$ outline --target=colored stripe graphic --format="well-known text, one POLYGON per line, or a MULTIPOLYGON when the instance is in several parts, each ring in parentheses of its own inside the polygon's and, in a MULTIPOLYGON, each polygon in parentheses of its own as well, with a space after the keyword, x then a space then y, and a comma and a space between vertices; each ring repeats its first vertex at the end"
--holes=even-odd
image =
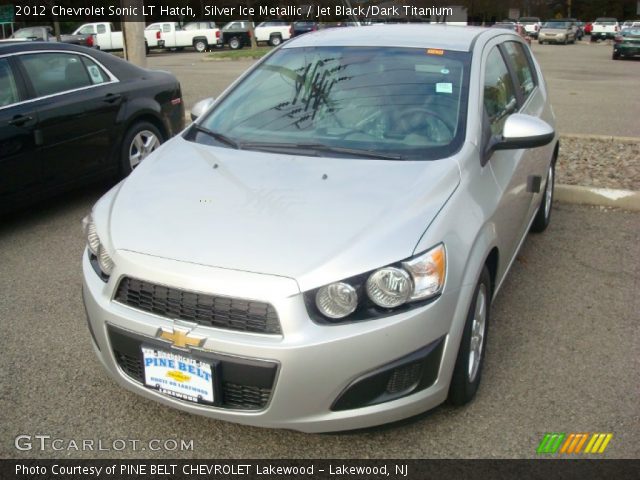
POLYGON ((560 446, 566 435, 565 433, 547 433, 539 445, 536 453, 552 454, 556 452, 560 446))
POLYGON ((612 437, 612 433, 594 433, 589 441, 585 450, 585 453, 597 453, 599 454, 604 453, 612 437))
POLYGON ((545 434, 536 451, 539 454, 553 454, 557 453, 564 454, 578 454, 582 453, 589 454, 602 454, 606 449, 613 436, 613 433, 572 433, 568 434, 555 432, 545 434), (586 442, 586 448, 582 450, 586 442))
POLYGON ((581 450, 583 445, 586 441, 588 437, 587 433, 573 433, 568 436, 561 449, 559 453, 565 454, 578 454, 581 450))

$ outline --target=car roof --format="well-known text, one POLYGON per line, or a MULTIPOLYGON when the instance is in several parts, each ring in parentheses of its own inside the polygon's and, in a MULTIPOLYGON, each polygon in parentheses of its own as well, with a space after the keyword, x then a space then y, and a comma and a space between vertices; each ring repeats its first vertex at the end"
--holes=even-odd
MULTIPOLYGON (((480 27, 426 24, 382 24, 362 27, 351 27, 326 29, 300 36, 286 42, 282 48, 294 48, 324 46, 398 47, 419 48, 432 48, 456 51, 470 51, 480 35, 487 40, 499 35, 509 34, 508 30, 502 30, 480 27)), ((519 38, 514 32, 514 37, 519 38)))
POLYGON ((65 51, 82 53, 87 54, 100 62, 104 65, 114 74, 121 79, 142 75, 146 70, 106 52, 93 48, 69 44, 60 42, 24 41, 10 41, 8 42, 0 42, 0 56, 28 52, 57 51, 65 51))
POLYGON ((43 42, 39 41, 27 42, 9 42, 0 42, 0 55, 8 54, 12 53, 30 51, 57 50, 64 50, 86 52, 87 51, 86 47, 82 47, 70 44, 57 42, 43 42))

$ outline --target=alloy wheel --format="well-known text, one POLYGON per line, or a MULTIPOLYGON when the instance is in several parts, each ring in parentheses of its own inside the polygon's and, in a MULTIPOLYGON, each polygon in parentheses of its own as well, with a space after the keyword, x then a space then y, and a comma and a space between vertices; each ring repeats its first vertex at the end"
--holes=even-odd
POLYGON ((132 170, 138 166, 141 161, 149 155, 149 154, 160 146, 160 141, 154 133, 148 130, 143 130, 138 132, 133 139, 129 148, 129 161, 132 170))

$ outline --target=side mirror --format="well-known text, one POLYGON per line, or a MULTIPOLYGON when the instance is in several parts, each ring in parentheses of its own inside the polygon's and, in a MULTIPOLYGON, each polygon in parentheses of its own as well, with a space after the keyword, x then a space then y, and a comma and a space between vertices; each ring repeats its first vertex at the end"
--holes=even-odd
POLYGON ((194 121, 209 109, 214 102, 214 98, 209 97, 205 99, 198 101, 191 110, 190 116, 192 121, 194 121))
POLYGON ((535 148, 549 144, 555 136, 555 131, 549 124, 539 118, 524 114, 515 113, 509 116, 505 122, 503 130, 502 136, 494 136, 491 140, 489 146, 489 151, 498 150, 535 148))

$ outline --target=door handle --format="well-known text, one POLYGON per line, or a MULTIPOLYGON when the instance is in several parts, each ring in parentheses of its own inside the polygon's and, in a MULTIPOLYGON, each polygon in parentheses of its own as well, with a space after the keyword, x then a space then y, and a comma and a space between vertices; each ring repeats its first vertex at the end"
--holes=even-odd
POLYGON ((12 119, 8 121, 8 124, 14 126, 21 126, 28 122, 33 120, 33 117, 24 115, 16 115, 12 119))
POLYGON ((121 99, 122 97, 122 95, 118 94, 113 94, 109 93, 111 94, 107 94, 103 100, 104 102, 109 103, 113 103, 121 99))

